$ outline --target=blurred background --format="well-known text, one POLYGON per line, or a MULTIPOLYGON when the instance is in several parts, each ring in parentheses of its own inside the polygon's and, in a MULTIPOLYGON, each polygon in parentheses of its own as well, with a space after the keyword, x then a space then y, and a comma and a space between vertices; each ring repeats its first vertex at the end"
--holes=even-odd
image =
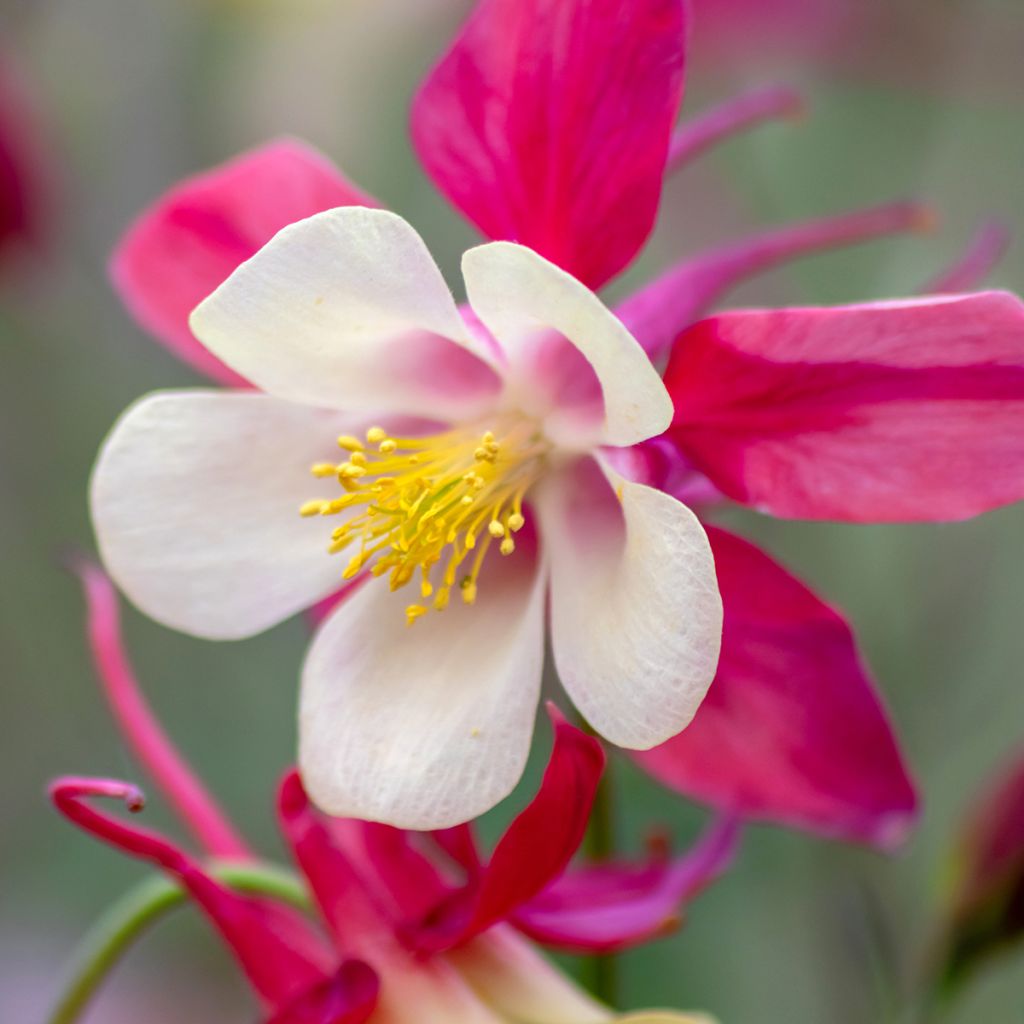
MULTIPOLYGON (((82 636, 82 604, 76 584, 58 568, 63 549, 92 547, 85 497, 91 458, 117 413, 141 392, 196 380, 122 312, 105 278, 108 253, 131 217, 173 182, 282 132, 307 138, 339 162, 351 178, 414 223, 448 272, 472 236, 431 187, 413 159, 405 127, 409 96, 471 6, 467 0, 0 0, 0 69, 8 97, 16 95, 25 164, 33 168, 30 245, 0 254, 0 807, 0 1020, 40 1021, 60 967, 93 917, 143 872, 60 821, 42 796, 46 780, 62 771, 139 777, 100 701, 82 636)), ((697 902, 682 933, 624 959, 623 1004, 705 1007, 727 1024, 897 1020, 889 992, 919 961, 941 899, 948 842, 972 793, 1024 738, 1024 544, 1024 508, 1013 508, 963 525, 875 527, 788 524, 737 514, 730 519, 850 616, 895 717, 926 803, 920 827, 904 852, 892 858, 773 828, 752 827, 734 871, 697 902)), ((1024 6, 1017 0, 700 1, 686 106, 691 114, 747 85, 778 80, 805 88, 811 107, 804 122, 770 125, 717 151, 669 183, 657 235, 634 275, 644 276, 676 257, 757 227, 912 195, 931 202, 943 216, 934 236, 890 241, 805 262, 743 289, 736 303, 833 302, 912 292, 962 246, 979 220, 995 214, 1024 236, 1024 6)), ((306 631, 296 622, 242 644, 215 645, 172 634, 128 610, 125 627, 139 673, 161 717, 210 786, 267 854, 279 854, 271 813, 271 788, 293 752, 295 679, 306 631)), ((142 942, 86 1019, 93 1024, 249 1021, 254 1011, 232 966, 196 915, 181 914, 142 942)), ((656 820, 684 839, 694 835, 705 815, 617 760, 623 845, 656 820)), ((1017 952, 986 970, 947 1018, 953 1023, 1024 1021, 1024 954, 1017 952)), ((1019 240, 993 281, 1019 291, 1024 283, 1024 243, 1019 240)), ((155 799, 149 823, 172 827, 155 799)), ((0 181, 11 161, 0 149, 0 181)), ((506 820, 515 799, 492 818, 506 820)))

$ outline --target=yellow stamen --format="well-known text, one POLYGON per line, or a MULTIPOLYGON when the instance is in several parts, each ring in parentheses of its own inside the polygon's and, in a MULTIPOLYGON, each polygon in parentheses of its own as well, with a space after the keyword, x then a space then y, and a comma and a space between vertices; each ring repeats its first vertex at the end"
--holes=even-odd
POLYGON ((479 575, 492 540, 503 555, 511 555, 517 547, 512 535, 526 525, 521 505, 527 492, 543 471, 549 445, 534 422, 508 415, 486 429, 454 429, 438 435, 419 438, 394 438, 380 425, 366 431, 366 443, 347 435, 338 438, 338 445, 350 454, 347 462, 337 465, 318 463, 312 469, 317 478, 335 477, 344 492, 337 498, 309 500, 299 508, 303 516, 344 514, 346 520, 332 531, 329 551, 336 553, 359 541, 358 553, 350 559, 342 575, 350 580, 366 569, 376 576, 388 576, 392 591, 407 586, 419 572, 421 596, 432 603, 408 605, 406 615, 410 625, 432 608, 441 612, 448 606, 451 588, 457 585, 466 605, 477 601, 479 575), (430 578, 432 568, 445 559, 441 580, 435 585, 430 578), (459 569, 472 551, 473 557, 469 573, 459 569))

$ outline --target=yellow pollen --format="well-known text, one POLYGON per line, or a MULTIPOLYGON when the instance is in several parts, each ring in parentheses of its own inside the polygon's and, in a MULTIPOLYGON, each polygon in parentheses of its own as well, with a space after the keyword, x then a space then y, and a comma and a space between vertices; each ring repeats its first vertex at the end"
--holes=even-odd
POLYGON ((517 546, 512 536, 526 525, 521 503, 544 469, 550 446, 535 423, 511 414, 490 425, 490 429, 464 428, 422 438, 394 438, 380 425, 366 431, 366 443, 344 434, 336 442, 350 457, 343 464, 317 463, 311 471, 318 479, 335 478, 342 489, 340 496, 309 500, 299 507, 302 517, 343 515, 343 522, 332 530, 328 550, 332 555, 348 548, 352 553, 341 575, 348 581, 367 569, 375 577, 387 576, 391 590, 398 590, 420 575, 419 589, 425 603, 406 607, 406 621, 411 625, 431 609, 442 611, 449 605, 451 588, 458 586, 463 602, 471 606, 477 599, 479 575, 492 541, 503 556, 511 555, 517 546))

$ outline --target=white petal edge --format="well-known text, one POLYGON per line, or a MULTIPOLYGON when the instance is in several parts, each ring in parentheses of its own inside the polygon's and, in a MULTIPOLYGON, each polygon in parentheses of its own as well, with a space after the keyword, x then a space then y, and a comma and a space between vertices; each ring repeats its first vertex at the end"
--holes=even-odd
POLYGON ((670 425, 673 411, 671 399, 646 353, 621 322, 592 291, 563 270, 524 246, 508 242, 493 242, 465 252, 462 267, 470 305, 506 352, 512 372, 538 331, 553 329, 568 339, 590 363, 600 383, 604 401, 604 419, 595 442, 625 447, 661 433, 670 425))
POLYGON ((614 1019, 612 1012, 592 998, 568 977, 547 961, 537 949, 506 925, 497 925, 467 945, 447 953, 446 958, 489 1007, 497 1011, 502 1019, 524 1024, 604 1024, 614 1019))
POLYGON ((422 239, 404 219, 387 211, 358 207, 343 207, 320 213, 285 227, 194 310, 189 324, 200 341, 227 365, 266 392, 293 401, 330 408, 443 417, 454 409, 470 413, 486 406, 499 385, 485 349, 470 337, 442 276, 422 239))
POLYGON ((582 459, 551 476, 537 496, 543 539, 551 576, 551 625, 553 654, 563 686, 587 721, 610 742, 630 749, 648 749, 678 734, 691 721, 714 678, 721 645, 722 607, 712 553, 703 527, 687 507, 657 489, 627 481, 593 459, 582 459))
POLYGON ((416 583, 391 594, 386 580, 370 578, 325 621, 314 639, 303 669, 300 707, 299 762, 305 786, 314 802, 327 813, 422 830, 450 827, 479 816, 507 796, 521 776, 529 750, 539 696, 543 656, 544 571, 529 552, 517 552, 507 559, 489 557, 482 570, 477 604, 466 607, 455 591, 448 610, 430 613, 411 627, 406 624, 404 606, 420 600, 416 583))
POLYGON ((308 472, 313 462, 339 459, 336 436, 358 428, 352 419, 253 393, 191 390, 150 393, 129 407, 115 424, 100 450, 90 483, 91 512, 99 550, 109 573, 132 602, 150 617, 173 629, 209 639, 236 639, 256 634, 331 593, 342 584, 343 563, 326 553, 331 527, 326 519, 301 519, 298 508, 309 498, 335 496, 308 472))

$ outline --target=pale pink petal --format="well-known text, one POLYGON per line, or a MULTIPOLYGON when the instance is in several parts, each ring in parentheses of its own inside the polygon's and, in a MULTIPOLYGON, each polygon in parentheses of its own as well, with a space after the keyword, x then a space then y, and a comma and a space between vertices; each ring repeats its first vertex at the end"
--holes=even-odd
POLYGON ((638 343, 587 287, 530 249, 512 243, 496 242, 468 251, 462 261, 469 301, 475 313, 501 345, 509 361, 508 386, 511 398, 521 407, 546 416, 546 430, 564 443, 587 447, 594 443, 628 445, 663 432, 671 418, 671 404, 658 375, 638 343), (566 350, 577 374, 585 374, 597 387, 566 398, 563 371, 566 350))
POLYGON ((676 343, 665 378, 677 410, 669 436, 727 496, 778 516, 853 521, 914 521, 962 519, 1024 498, 1024 303, 1010 294, 991 292, 973 295, 910 300, 838 308, 737 312, 714 317, 691 328, 676 343))
POLYGON ((318 601, 338 587, 345 564, 327 554, 331 527, 318 517, 302 518, 298 509, 307 500, 323 496, 324 481, 313 479, 309 469, 315 462, 338 461, 337 435, 354 432, 353 420, 253 393, 205 391, 158 392, 141 399, 123 414, 102 447, 91 480, 91 516, 105 566, 128 597, 149 616, 174 629, 213 639, 233 639, 257 633, 318 601))
POLYGON ((443 278, 419 235, 403 219, 387 211, 349 207, 327 211, 286 227, 196 308, 189 321, 195 334, 219 358, 263 390, 278 397, 322 407, 441 418, 472 414, 491 402, 500 382, 488 363, 490 352, 469 335, 443 278))
POLYGON ((200 301, 213 292, 240 264, 252 256, 283 227, 321 211, 342 206, 377 206, 376 202, 350 183, 324 155, 298 140, 278 139, 174 186, 135 220, 116 247, 110 265, 111 278, 122 300, 139 324, 195 369, 222 383, 237 385, 246 381, 216 358, 191 334, 188 316, 200 301))
POLYGON ((416 584, 392 594, 385 579, 371 579, 334 611, 318 631, 304 665, 300 714, 299 760, 304 782, 313 800, 328 813, 418 829, 443 828, 464 822, 488 810, 509 793, 522 773, 529 747, 539 694, 543 647, 543 575, 535 557, 521 544, 511 557, 489 557, 482 568, 477 604, 468 607, 453 593, 449 609, 431 612, 408 627, 404 607, 421 599, 416 584))
POLYGON ((829 836, 890 847, 904 839, 916 816, 916 797, 885 710, 856 649, 849 625, 806 587, 752 545, 718 528, 708 527, 725 611, 721 659, 715 681, 688 730, 655 749, 635 755, 639 763, 664 783, 687 796, 744 816, 807 828, 829 836))
POLYGON ((660 491, 613 476, 615 489, 592 459, 583 459, 554 475, 537 496, 545 552, 551 567, 551 621, 553 653, 562 683, 584 717, 599 733, 618 745, 643 750, 666 740, 688 725, 711 683, 718 657, 722 612, 710 548, 702 526, 685 506, 660 491))
POLYGON ((414 143, 428 172, 453 203, 490 238, 517 241, 527 245, 597 289, 629 263, 649 235, 657 211, 670 136, 682 94, 686 20, 683 0, 485 0, 471 17, 453 47, 424 84, 415 102, 412 123, 414 143))

